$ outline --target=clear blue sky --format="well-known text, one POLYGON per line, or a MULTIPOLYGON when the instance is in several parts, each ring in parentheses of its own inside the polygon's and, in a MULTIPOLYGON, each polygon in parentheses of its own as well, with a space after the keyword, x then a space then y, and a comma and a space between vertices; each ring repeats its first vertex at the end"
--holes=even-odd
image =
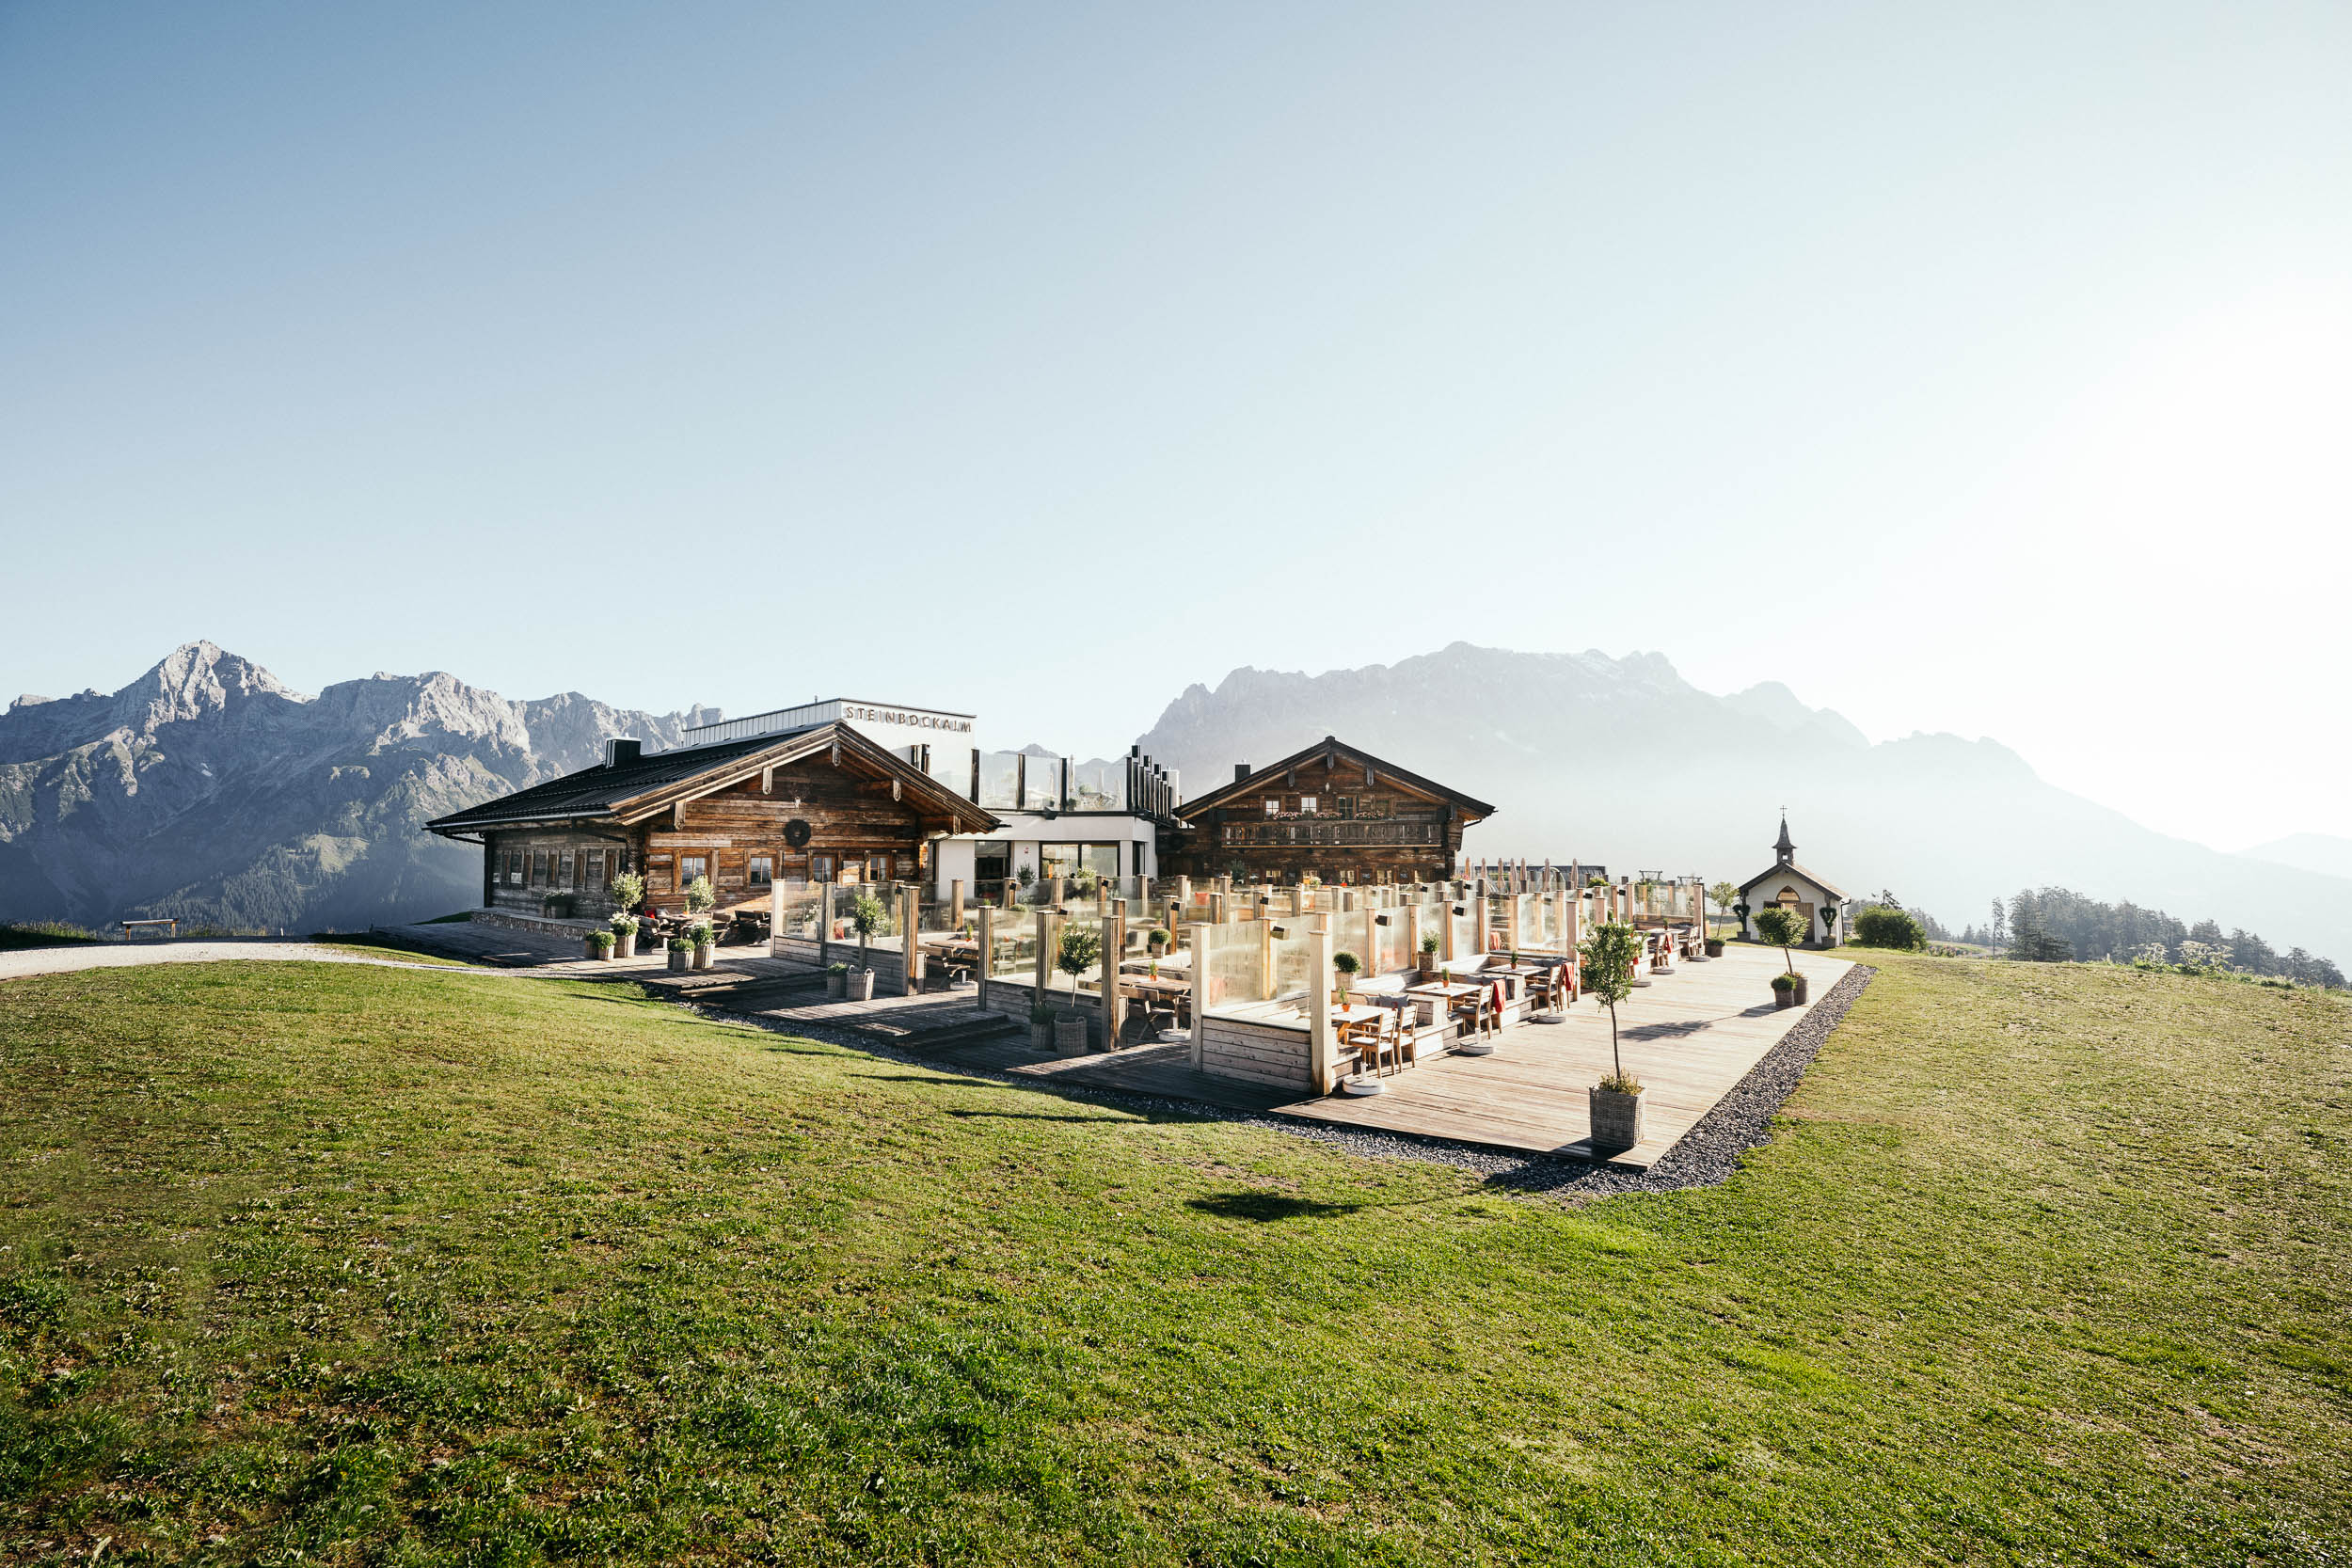
POLYGON ((633 705, 755 708, 834 691, 981 710, 994 736, 1090 751, 1122 744, 1184 686, 1241 664, 1315 670, 1397 658, 1456 640, 1538 650, 1660 650, 1710 690, 1777 677, 1882 737, 1925 727, 1999 736, 2059 783, 2223 847, 2297 830, 2352 833, 2343 625, 2352 565, 2352 7, 1186 6, 973 10, 752 6, 0 6, 0 523, 9 609, 0 693, 112 688, 183 640, 210 636, 307 689, 370 671, 441 668, 514 696, 574 689, 633 705))

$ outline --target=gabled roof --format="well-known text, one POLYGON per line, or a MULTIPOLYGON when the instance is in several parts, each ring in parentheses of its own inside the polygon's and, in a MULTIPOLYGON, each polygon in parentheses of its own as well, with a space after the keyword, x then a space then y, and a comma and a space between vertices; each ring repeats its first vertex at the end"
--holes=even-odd
POLYGON ((1274 778, 1287 775, 1293 768, 1324 758, 1343 758, 1411 791, 1453 806, 1469 823, 1492 816, 1495 808, 1490 804, 1411 772, 1327 736, 1324 739, 1251 774, 1180 804, 1177 814, 1188 821, 1264 785, 1274 778))
POLYGON ((1841 899, 1849 896, 1843 890, 1820 876, 1792 862, 1779 863, 1740 885, 1739 892, 1743 895, 1750 890, 1776 877, 1793 875, 1811 882, 1822 890, 1841 899))
POLYGON ((820 753, 834 757, 844 770, 896 784, 901 799, 922 815, 948 819, 951 832, 988 832, 1000 825, 997 818, 844 723, 826 722, 786 733, 656 752, 616 767, 595 766, 434 820, 425 825, 432 832, 453 837, 491 828, 556 822, 596 821, 612 825, 631 825, 762 772, 820 753))

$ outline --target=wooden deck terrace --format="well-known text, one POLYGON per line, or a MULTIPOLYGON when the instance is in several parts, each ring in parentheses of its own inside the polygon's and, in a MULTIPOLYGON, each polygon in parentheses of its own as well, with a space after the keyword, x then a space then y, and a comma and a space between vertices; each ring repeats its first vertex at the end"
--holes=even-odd
MULTIPOLYGON (((1612 1070, 1608 1010, 1587 997, 1573 1005, 1561 1023, 1515 1022, 1498 1034, 1491 1055, 1438 1054, 1383 1078, 1385 1093, 1362 1098, 1341 1095, 1287 1101, 1273 1108, 1281 1116, 1454 1140, 1525 1152, 1592 1158, 1586 1091, 1612 1070)), ((1659 1161, 1811 1010, 1775 1007, 1769 980, 1784 967, 1776 949, 1731 943, 1721 959, 1678 965, 1618 1006, 1619 1041, 1626 1070, 1645 1084, 1643 1140, 1607 1164, 1645 1171, 1659 1161)), ((1852 964, 1823 952, 1794 954, 1815 1006, 1852 964)))

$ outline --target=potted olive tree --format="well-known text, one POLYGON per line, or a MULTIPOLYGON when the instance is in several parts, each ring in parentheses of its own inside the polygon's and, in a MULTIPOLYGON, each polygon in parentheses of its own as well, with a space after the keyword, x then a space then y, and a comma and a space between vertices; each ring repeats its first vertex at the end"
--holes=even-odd
POLYGON ((614 933, 608 929, 596 929, 586 933, 584 940, 586 957, 596 959, 608 960, 612 958, 616 941, 614 933))
POLYGON ((614 876, 607 886, 613 911, 609 923, 616 941, 616 957, 626 959, 635 957, 639 923, 635 912, 643 903, 644 893, 644 879, 640 874, 624 872, 614 876))
POLYGON ((1354 977, 1360 970, 1360 960, 1352 951, 1341 950, 1333 954, 1331 961, 1334 974, 1334 985, 1339 1002, 1344 1006, 1352 987, 1354 977))
POLYGON ((1645 947, 1638 932, 1628 924, 1613 922, 1598 926, 1578 948, 1584 990, 1609 1008, 1612 1031, 1613 1073, 1588 1091, 1588 1111, 1592 1131, 1592 1146, 1595 1155, 1616 1153, 1631 1148, 1641 1140, 1643 1085, 1624 1072, 1619 1046, 1617 1005, 1629 996, 1645 947))
POLYGON ((1791 949, 1804 935, 1805 923, 1796 911, 1779 905, 1769 905, 1755 913, 1754 924, 1763 941, 1781 949, 1787 965, 1787 974, 1773 978, 1776 1002, 1783 1006, 1801 1004, 1805 1000, 1804 978, 1794 970, 1791 949), (1779 1000, 1784 993, 1790 998, 1786 1003, 1779 1000))
POLYGON ((1065 1056, 1085 1053, 1089 1045, 1089 1022, 1079 999, 1078 981, 1101 958, 1101 941, 1098 931, 1073 924, 1063 926, 1056 945, 1056 967, 1071 976, 1073 1009, 1058 1016, 1055 1024, 1057 1053, 1065 1056))
POLYGON ((840 1000, 846 996, 849 964, 837 961, 828 965, 826 972, 826 986, 828 998, 840 1000))
MULTIPOLYGON (((1726 881, 1720 881, 1709 888, 1707 893, 1718 909, 1727 914, 1731 913, 1740 897, 1738 887, 1726 881)), ((1705 952, 1709 958, 1721 958, 1724 951, 1724 941, 1710 929, 1705 933, 1705 952)))
POLYGON ((672 973, 684 973, 691 967, 692 957, 692 942, 683 934, 667 939, 667 970, 672 973))
POLYGON ((865 1001, 872 999, 876 977, 870 964, 870 939, 886 927, 887 913, 881 900, 869 893, 861 892, 851 902, 848 914, 849 921, 857 933, 859 944, 859 964, 847 977, 847 991, 850 999, 865 1001))
POLYGON ((1439 938, 1434 934, 1426 934, 1420 940, 1418 973, 1420 979, 1424 982, 1434 979, 1437 970, 1437 956, 1440 946, 1439 938))
POLYGON ((687 910, 690 916, 705 913, 715 906, 715 893, 707 876, 699 875, 689 882, 685 891, 687 910))

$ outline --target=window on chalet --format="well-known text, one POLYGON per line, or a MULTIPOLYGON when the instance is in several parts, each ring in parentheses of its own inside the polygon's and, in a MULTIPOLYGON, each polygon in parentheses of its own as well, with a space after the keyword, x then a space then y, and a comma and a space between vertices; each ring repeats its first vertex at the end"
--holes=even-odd
POLYGON ((1311 795, 1301 795, 1300 800, 1299 810, 1302 815, 1312 815, 1316 813, 1318 797, 1311 795))
POLYGON ((1281 803, 1279 798, 1270 797, 1263 800, 1264 815, 1269 817, 1279 816, 1281 810, 1281 803))
POLYGON ((747 884, 757 889, 771 886, 773 876, 773 862, 771 856, 755 854, 750 856, 747 863, 747 884))
POLYGON ((676 886, 679 891, 684 891, 696 878, 708 876, 708 857, 705 855, 682 855, 677 859, 676 886))

